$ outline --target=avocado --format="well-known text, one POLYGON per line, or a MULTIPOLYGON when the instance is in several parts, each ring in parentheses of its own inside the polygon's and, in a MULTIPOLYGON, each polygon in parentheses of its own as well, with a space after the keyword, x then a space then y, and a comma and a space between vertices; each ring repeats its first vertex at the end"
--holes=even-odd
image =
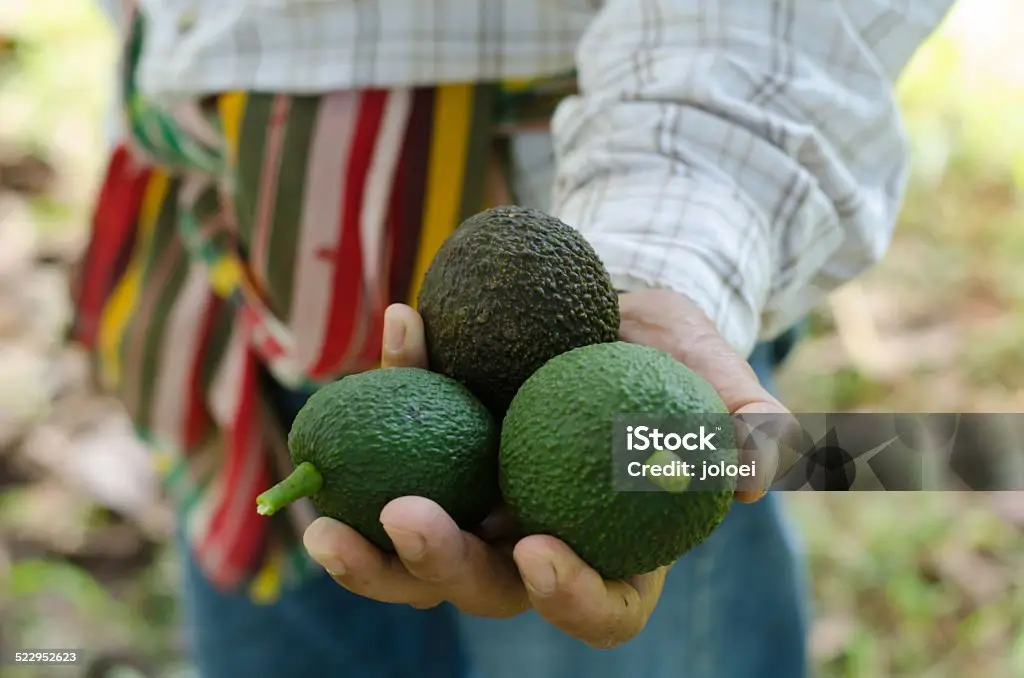
POLYGON ((287 441, 295 470, 286 478, 257 498, 257 511, 268 516, 298 498, 308 496, 319 512, 349 525, 382 549, 393 551, 393 544, 378 519, 383 507, 397 497, 413 495, 435 500, 464 530, 475 527, 488 515, 498 500, 497 476, 498 424, 488 410, 464 386, 443 375, 417 368, 396 366, 347 376, 315 392, 296 416, 287 441))
POLYGON ((481 212, 464 221, 439 248, 423 279, 416 305, 423 320, 430 367, 466 385, 500 419, 523 382, 549 359, 576 347, 617 340, 620 321, 618 297, 605 266, 589 243, 577 230, 538 210, 514 206, 503 206, 481 212))
MULTIPOLYGON (((626 460, 632 457, 617 450, 613 456, 613 415, 682 415, 688 426, 700 424, 722 429, 715 435, 715 451, 674 453, 734 464, 737 456, 735 432, 725 406, 711 385, 667 353, 641 345, 619 342, 580 347, 554 358, 532 375, 517 393, 502 424, 499 468, 501 491, 510 513, 528 534, 547 534, 561 539, 606 579, 622 579, 648 572, 670 564, 708 537, 724 518, 731 505, 736 481, 727 479, 697 487, 699 472, 683 491, 647 486, 648 491, 625 491, 613 486, 613 472, 628 480, 626 460)), ((657 455, 648 451, 640 454, 644 460, 657 455)))

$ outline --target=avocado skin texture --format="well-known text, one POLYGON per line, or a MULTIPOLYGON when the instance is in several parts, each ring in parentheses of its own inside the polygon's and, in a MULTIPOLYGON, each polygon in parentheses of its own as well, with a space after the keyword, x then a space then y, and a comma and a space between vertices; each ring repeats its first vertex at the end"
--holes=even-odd
MULTIPOLYGON (((715 491, 631 492, 613 490, 612 419, 613 414, 681 414, 706 415, 719 424, 729 412, 710 385, 670 355, 646 346, 619 342, 579 348, 555 358, 531 376, 514 399, 501 427, 500 486, 510 513, 528 534, 547 534, 561 539, 606 579, 624 579, 669 565, 709 536, 727 514, 732 502, 734 482, 722 482, 715 491)), ((705 458, 733 462, 736 457, 736 434, 730 425, 715 437, 718 452, 704 451, 705 458)))
POLYGON ((345 377, 315 392, 297 415, 289 434, 288 445, 294 466, 309 460, 323 476, 323 486, 310 499, 318 511, 352 527, 383 550, 394 551, 392 542, 380 523, 379 514, 385 505, 396 498, 410 495, 426 497, 438 503, 462 527, 469 530, 479 524, 495 506, 499 496, 496 479, 499 430, 491 414, 464 386, 440 374, 417 368, 399 367, 373 370, 345 377))
POLYGON ((517 390, 528 377, 549 359, 576 347, 618 340, 620 319, 618 297, 602 261, 581 233, 553 217, 534 209, 507 206, 490 209, 466 219, 440 247, 424 277, 417 302, 424 324, 430 367, 466 385, 499 418, 503 416, 517 390))

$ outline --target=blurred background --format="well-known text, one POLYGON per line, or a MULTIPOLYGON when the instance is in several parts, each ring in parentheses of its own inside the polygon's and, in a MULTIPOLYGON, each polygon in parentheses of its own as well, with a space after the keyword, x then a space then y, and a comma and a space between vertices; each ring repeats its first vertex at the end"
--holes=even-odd
MULTIPOLYGON (((173 602, 177 573, 164 545, 171 524, 151 479, 146 453, 134 441, 118 405, 90 390, 84 357, 60 341, 68 315, 67 267, 81 252, 93 192, 103 165, 116 47, 111 30, 88 0, 25 0, 0 4, 0 647, 82 647, 136 664, 143 675, 124 668, 105 675, 185 676, 173 602)), ((813 319, 811 337, 800 345, 781 377, 785 399, 794 411, 1024 412, 1024 146, 1024 5, 1017 0, 961 0, 943 27, 918 54, 899 86, 914 151, 914 176, 894 245, 880 267, 835 295, 813 319)), ((791 494, 786 499, 809 549, 817 616, 812 644, 820 678, 1006 678, 1024 676, 1024 493, 949 493, 791 494)), ((72 670, 6 670, 5 675, 40 677, 79 675, 72 670)))

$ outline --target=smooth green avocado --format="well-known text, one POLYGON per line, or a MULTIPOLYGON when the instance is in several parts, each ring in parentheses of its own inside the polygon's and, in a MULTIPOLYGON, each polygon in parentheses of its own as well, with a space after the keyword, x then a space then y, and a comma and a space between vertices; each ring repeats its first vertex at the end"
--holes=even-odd
MULTIPOLYGON (((668 354, 645 346, 619 342, 580 347, 554 358, 532 375, 517 393, 502 424, 500 456, 500 486, 507 507, 527 534, 547 534, 561 539, 606 579, 623 579, 667 566, 708 537, 724 518, 731 505, 735 481, 725 480, 668 492, 652 484, 649 491, 625 491, 613 488, 613 472, 626 479, 625 459, 630 455, 613 453, 613 415, 685 415, 687 424, 721 427, 714 439, 716 450, 696 454, 711 462, 736 463, 736 436, 722 400, 707 382, 668 354)), ((645 461, 654 453, 642 452, 645 461)))
POLYGON ((464 383, 499 418, 503 416, 520 385, 549 359, 577 347, 618 340, 620 319, 618 297, 604 264, 580 232, 544 212, 522 207, 506 206, 487 210, 465 220, 440 247, 423 279, 417 302, 424 323, 430 368, 464 383))
POLYGON ((369 371, 348 376, 317 391, 297 414, 287 439, 294 470, 291 475, 258 497, 256 510, 268 516, 298 498, 308 496, 318 511, 348 525, 385 550, 394 548, 378 517, 386 503, 403 496, 421 496, 437 502, 464 530, 474 528, 488 515, 498 500, 497 474, 498 426, 490 412, 464 386, 442 375, 419 368, 397 367, 369 371))

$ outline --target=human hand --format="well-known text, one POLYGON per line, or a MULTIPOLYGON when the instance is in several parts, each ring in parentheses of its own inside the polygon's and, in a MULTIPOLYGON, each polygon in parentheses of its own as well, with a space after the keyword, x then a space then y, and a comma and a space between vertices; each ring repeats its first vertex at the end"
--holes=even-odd
MULTIPOLYGON (((512 617, 532 607, 550 623, 595 648, 614 648, 638 635, 658 602, 668 567, 624 581, 605 581, 560 540, 544 535, 519 536, 499 512, 474 533, 462 531, 436 503, 421 497, 403 497, 390 502, 381 512, 381 521, 394 543, 398 554, 385 554, 351 528, 329 518, 320 518, 308 528, 304 539, 307 550, 345 589, 375 600, 429 609, 446 601, 469 615, 496 618, 512 617)), ((672 354, 711 383, 732 413, 785 414, 785 408, 761 387, 751 368, 727 346, 704 313, 685 297, 668 291, 626 293, 619 298, 622 314, 621 339, 650 345, 672 354)), ((389 307, 385 323, 382 367, 428 366, 422 321, 414 310, 401 304, 389 307)), ((756 501, 764 492, 758 487, 738 490, 738 501, 756 501)))
MULTIPOLYGON (((550 536, 534 535, 518 539, 513 526, 499 511, 474 533, 462 531, 436 503, 421 497, 403 497, 388 503, 379 516, 398 553, 389 555, 373 545, 352 528, 327 517, 318 518, 307 530, 303 539, 308 552, 342 586, 356 594, 383 602, 407 604, 419 608, 430 608, 447 601, 465 613, 488 618, 508 618, 533 608, 552 625, 596 648, 610 648, 628 641, 641 631, 659 599, 667 567, 626 581, 605 581, 561 541, 550 536)), ((389 307, 385 319, 382 367, 428 366, 422 321, 414 309, 400 304, 389 307)))
POLYGON ((742 442, 748 432, 743 425, 743 416, 747 417, 747 424, 768 419, 776 430, 771 438, 776 441, 787 438, 786 424, 795 422, 786 408, 760 385, 758 378, 746 360, 732 350, 703 311, 686 296, 667 290, 646 290, 620 295, 620 338, 624 341, 652 346, 668 353, 703 377, 718 393, 731 414, 740 417, 737 422, 741 463, 756 461, 757 476, 739 478, 735 495, 737 501, 749 503, 759 500, 774 477, 780 461, 779 446, 770 440, 760 440, 754 445, 742 442))

